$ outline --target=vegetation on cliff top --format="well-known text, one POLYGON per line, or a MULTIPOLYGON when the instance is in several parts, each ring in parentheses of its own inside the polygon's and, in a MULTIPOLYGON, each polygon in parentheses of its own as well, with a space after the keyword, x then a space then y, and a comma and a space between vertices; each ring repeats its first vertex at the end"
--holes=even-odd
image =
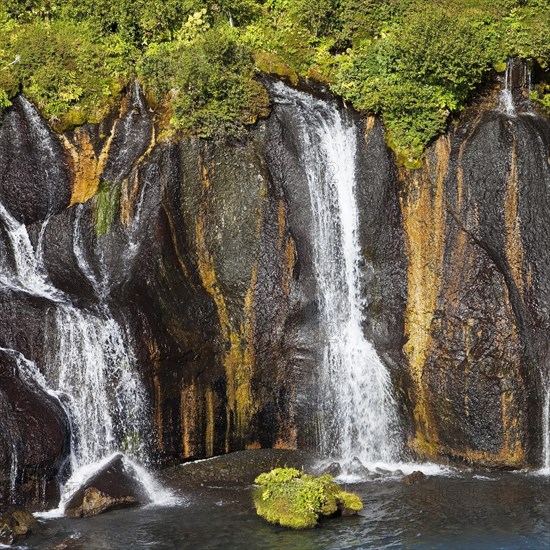
POLYGON ((58 131, 101 118, 119 98, 125 84, 137 76, 151 100, 176 129, 204 137, 240 134, 245 126, 268 114, 268 96, 257 76, 262 72, 274 73, 296 83, 298 76, 320 80, 360 110, 380 114, 388 131, 388 140, 405 164, 414 165, 431 139, 444 129, 450 116, 464 108, 471 94, 494 69, 503 70, 506 57, 519 56, 536 61, 540 78, 532 97, 550 112, 550 11, 547 0, 317 0, 75 0, 5 0, 0 7, 0 110, 20 91, 26 93, 58 131))
POLYGON ((258 514, 271 523, 296 529, 303 529, 315 527, 320 516, 347 515, 355 514, 363 508, 362 502, 356 495, 343 491, 333 480, 332 476, 326 475, 319 477, 309 475, 292 468, 277 468, 268 473, 263 473, 254 480, 258 487, 253 494, 254 503, 258 514))

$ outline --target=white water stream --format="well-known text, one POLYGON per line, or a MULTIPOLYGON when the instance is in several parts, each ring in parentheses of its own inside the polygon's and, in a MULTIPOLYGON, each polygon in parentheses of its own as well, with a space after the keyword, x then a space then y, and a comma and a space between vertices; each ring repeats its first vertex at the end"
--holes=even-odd
POLYGON ((400 442, 396 409, 389 372, 364 334, 365 308, 361 271, 361 248, 359 240, 359 216, 356 198, 356 151, 357 129, 335 105, 292 89, 279 83, 273 89, 279 102, 291 106, 293 119, 297 123, 304 169, 308 181, 313 219, 314 267, 317 281, 324 337, 322 370, 320 374, 324 409, 319 428, 322 455, 338 460, 344 469, 358 459, 365 466, 381 463, 395 463, 399 455, 400 442))
MULTIPOLYGON (((113 317, 104 303, 94 311, 78 309, 71 303, 70 298, 51 284, 41 262, 42 253, 34 249, 25 226, 18 222, 0 203, 0 219, 12 253, 13 261, 11 266, 5 263, 0 268, 0 286, 48 299, 51 303, 49 323, 53 322, 53 327, 49 327, 45 353, 44 376, 42 380, 37 368, 30 369, 30 362, 23 358, 26 372, 33 373, 33 379, 55 396, 61 393, 67 395, 66 404, 74 431, 71 461, 74 477, 66 484, 74 488, 75 480, 83 478, 80 470, 89 471, 90 466, 120 450, 140 461, 147 461, 144 440, 147 430, 147 404, 143 387, 138 375, 129 337, 113 317)), ((75 238, 74 252, 81 268, 86 266, 78 238, 75 238)), ((91 272, 83 269, 84 275, 90 278, 91 272)), ((93 286, 98 289, 97 281, 92 281, 93 286)))

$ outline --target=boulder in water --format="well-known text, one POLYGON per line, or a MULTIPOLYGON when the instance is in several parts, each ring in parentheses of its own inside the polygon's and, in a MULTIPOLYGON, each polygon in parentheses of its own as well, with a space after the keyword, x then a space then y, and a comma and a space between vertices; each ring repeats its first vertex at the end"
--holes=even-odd
POLYGON ((315 527, 320 516, 349 516, 355 514, 362 509, 363 505, 359 497, 354 494, 343 491, 328 473, 319 477, 306 474, 293 468, 276 468, 270 472, 259 475, 255 481, 258 486, 253 495, 254 503, 258 514, 269 522, 296 529, 303 529, 315 527))
POLYGON ((402 482, 406 485, 415 485, 424 482, 427 478, 427 476, 421 471, 413 471, 412 473, 406 476, 402 479, 402 482))
POLYGON ((342 469, 341 465, 337 462, 332 462, 326 466, 322 467, 320 473, 325 474, 329 474, 334 477, 338 477, 342 473, 342 469))
POLYGON ((84 483, 70 499, 65 506, 65 514, 70 517, 90 517, 108 511, 120 508, 140 505, 150 502, 149 496, 144 486, 137 478, 135 470, 124 462, 123 455, 117 454, 95 474, 84 483))
POLYGON ((30 512, 22 507, 14 506, 10 506, 0 508, 0 544, 11 545, 19 539, 24 537, 38 529, 38 523, 30 512))
POLYGON ((354 457, 352 461, 347 465, 346 472, 350 475, 357 476, 361 478, 367 479, 369 475, 369 471, 357 457, 354 457))

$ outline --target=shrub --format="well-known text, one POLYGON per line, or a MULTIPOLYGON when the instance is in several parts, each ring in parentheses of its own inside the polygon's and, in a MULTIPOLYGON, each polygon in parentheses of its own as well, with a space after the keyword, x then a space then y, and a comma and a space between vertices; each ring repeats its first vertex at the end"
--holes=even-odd
POLYGON ((118 96, 127 78, 125 58, 128 52, 113 40, 105 42, 97 39, 83 23, 78 25, 64 21, 56 21, 51 23, 40 22, 14 26, 11 32, 0 32, 0 59, 5 63, 7 59, 17 59, 16 64, 2 66, 3 86, 6 96, 11 97, 21 88, 29 100, 33 101, 56 129, 61 130, 83 123, 88 120, 98 122, 104 118, 118 96))
POLYGON ((254 80, 254 67, 250 51, 236 39, 236 33, 230 28, 216 28, 207 30, 190 42, 181 40, 167 44, 156 45, 147 51, 140 68, 141 77, 159 99, 169 93, 172 95, 173 115, 171 122, 175 127, 202 137, 211 137, 221 135, 239 135, 245 125, 255 122, 257 118, 268 114, 269 101, 267 93, 261 84, 254 80))
POLYGON ((401 25, 396 25, 386 34, 375 40, 366 40, 342 58, 333 89, 352 102, 356 108, 382 114, 387 129, 389 142, 408 165, 415 166, 426 144, 444 129, 448 115, 459 110, 464 106, 469 95, 495 61, 496 49, 493 38, 489 32, 469 19, 451 15, 443 9, 435 8, 428 13, 412 11, 401 25))

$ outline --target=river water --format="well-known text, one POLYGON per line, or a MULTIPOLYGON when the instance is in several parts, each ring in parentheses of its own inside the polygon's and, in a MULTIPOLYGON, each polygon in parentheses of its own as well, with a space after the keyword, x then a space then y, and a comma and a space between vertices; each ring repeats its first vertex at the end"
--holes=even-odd
POLYGON ((293 454, 280 454, 273 462, 273 451, 249 451, 172 468, 162 474, 163 483, 171 488, 178 502, 170 506, 154 506, 116 511, 88 519, 59 518, 45 521, 42 534, 26 540, 26 549, 106 550, 151 549, 291 549, 295 550, 389 548, 433 549, 548 549, 550 545, 550 482, 547 476, 523 473, 452 472, 445 475, 427 477, 424 483, 408 486, 398 477, 383 477, 377 480, 347 485, 347 489, 358 493, 364 501, 364 509, 357 517, 324 520, 316 530, 293 531, 270 525, 255 514, 251 497, 252 479, 260 470, 286 463, 299 466, 293 454))

